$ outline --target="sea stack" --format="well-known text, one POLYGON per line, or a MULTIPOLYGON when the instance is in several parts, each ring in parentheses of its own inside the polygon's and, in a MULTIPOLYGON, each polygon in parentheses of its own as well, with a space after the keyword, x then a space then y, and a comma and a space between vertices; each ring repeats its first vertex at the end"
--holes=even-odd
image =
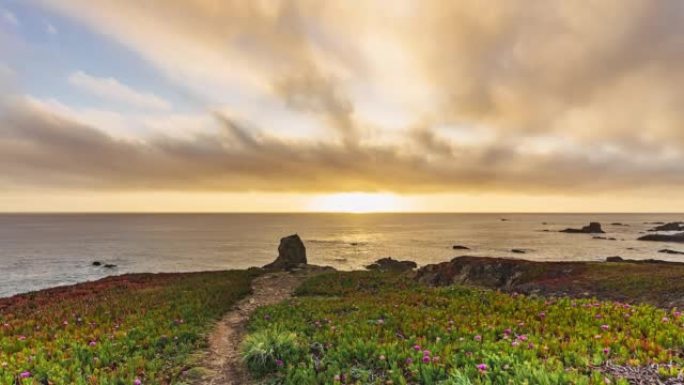
POLYGON ((306 249, 300 237, 296 234, 281 238, 278 250, 278 256, 274 262, 264 266, 265 269, 278 270, 290 270, 299 266, 307 264, 306 249))
POLYGON ((588 234, 599 233, 605 233, 602 229, 601 224, 598 222, 590 222, 589 226, 585 226, 580 229, 568 228, 560 231, 560 232, 571 233, 584 233, 588 234))

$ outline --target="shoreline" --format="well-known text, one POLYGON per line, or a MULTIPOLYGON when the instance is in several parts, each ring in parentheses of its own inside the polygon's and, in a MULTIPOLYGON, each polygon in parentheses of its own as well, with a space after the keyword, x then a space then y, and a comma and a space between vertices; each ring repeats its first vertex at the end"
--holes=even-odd
MULTIPOLYGON (((322 269, 343 273, 370 271, 374 270, 402 272, 406 277, 431 287, 458 285, 474 286, 510 292, 556 296, 585 297, 595 296, 599 299, 610 300, 636 300, 661 307, 684 307, 684 285, 680 301, 669 306, 661 301, 643 300, 643 295, 648 293, 654 288, 646 286, 639 291, 626 294, 616 286, 616 291, 613 295, 605 291, 591 290, 590 286, 593 282, 592 269, 603 272, 613 269, 620 272, 622 279, 638 278, 647 281, 653 274, 658 275, 668 272, 672 275, 684 277, 684 262, 655 259, 634 260, 617 257, 608 257, 602 261, 537 261, 520 258, 472 256, 464 255, 455 257, 448 261, 409 268, 399 265, 413 261, 397 261, 391 258, 383 258, 363 269, 339 270, 330 266, 302 265, 302 268, 322 269), (388 260, 389 265, 377 267, 377 262, 388 260)), ((78 297, 97 294, 115 287, 122 287, 133 289, 154 286, 168 279, 175 278, 186 278, 208 274, 232 272, 252 272, 257 273, 267 271, 259 267, 251 267, 247 269, 204 270, 188 272, 123 273, 77 283, 56 286, 12 295, 0 298, 0 313, 14 302, 23 302, 43 298, 78 297)))

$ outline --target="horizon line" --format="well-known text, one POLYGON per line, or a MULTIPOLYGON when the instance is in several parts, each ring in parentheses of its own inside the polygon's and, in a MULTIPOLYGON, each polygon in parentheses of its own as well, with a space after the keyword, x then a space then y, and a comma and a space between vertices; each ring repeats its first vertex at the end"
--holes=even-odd
POLYGON ((123 215, 140 215, 144 214, 175 215, 184 215, 182 214, 195 215, 203 214, 210 215, 234 215, 238 214, 249 215, 271 215, 275 214, 290 215, 324 214, 366 215, 389 214, 406 214, 410 215, 425 214, 434 214, 455 215, 453 214, 480 215, 486 214, 495 215, 534 215, 547 214, 580 215, 590 215, 594 214, 605 215, 613 214, 632 215, 684 215, 682 211, 665 212, 657 211, 650 212, 642 211, 540 211, 427 211, 378 211, 360 212, 338 211, 0 211, 0 215, 101 215, 105 214, 112 215, 118 214, 123 215))

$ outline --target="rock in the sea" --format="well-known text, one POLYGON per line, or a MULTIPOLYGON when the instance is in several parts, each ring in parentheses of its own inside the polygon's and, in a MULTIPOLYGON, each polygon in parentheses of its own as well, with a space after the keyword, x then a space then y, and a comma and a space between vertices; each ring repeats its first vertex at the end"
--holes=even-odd
POLYGON ((568 228, 560 231, 560 232, 571 233, 583 233, 587 234, 598 233, 606 233, 602 230, 600 222, 592 222, 587 226, 585 226, 580 229, 568 228))
POLYGON ((418 266, 415 262, 407 260, 403 261, 395 260, 391 257, 387 257, 378 260, 372 264, 366 266, 366 268, 370 270, 389 271, 401 272, 410 270, 414 269, 418 266))
POLYGON ((526 250, 524 249, 511 249, 511 252, 514 253, 521 254, 525 254, 526 252, 526 250))
POLYGON ((651 232, 660 231, 684 231, 684 222, 672 222, 657 226, 647 231, 653 231, 651 232))
POLYGON ((680 243, 684 242, 684 232, 673 234, 651 234, 643 236, 638 238, 638 240, 647 241, 673 242, 680 242, 680 243))
POLYGON ((629 226, 629 225, 621 223, 622 222, 614 222, 610 224, 613 226, 629 226))
POLYGON ((452 248, 454 250, 470 250, 470 248, 465 246, 459 245, 453 245, 452 248))
POLYGON ((306 249, 300 237, 296 234, 281 238, 278 250, 279 254, 275 261, 263 267, 266 269, 279 270, 290 270, 299 266, 300 265, 307 265, 306 249))
POLYGON ((613 257, 608 257, 606 258, 606 262, 624 262, 624 259, 619 256, 611 256, 613 257))
POLYGON ((113 264, 104 264, 104 268, 109 268, 109 269, 117 267, 117 265, 113 264))
POLYGON ((94 261, 93 263, 92 261, 92 266, 100 266, 103 264, 99 261, 94 261))
POLYGON ((600 240, 609 240, 613 241, 617 240, 617 239, 613 237, 595 236, 591 238, 593 239, 600 240))
POLYGON ((684 255, 684 252, 680 251, 673 250, 669 249, 661 249, 663 250, 659 250, 659 253, 671 254, 678 255, 684 255))

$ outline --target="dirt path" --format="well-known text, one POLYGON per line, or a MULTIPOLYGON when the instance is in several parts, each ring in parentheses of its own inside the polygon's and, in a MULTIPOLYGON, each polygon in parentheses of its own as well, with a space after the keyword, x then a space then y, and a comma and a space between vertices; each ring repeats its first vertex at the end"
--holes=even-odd
POLYGON ((291 297, 295 289, 305 277, 303 275, 282 272, 266 274, 254 280, 252 284, 253 294, 240 301, 233 310, 224 316, 209 337, 209 351, 204 364, 207 374, 196 384, 217 385, 241 385, 250 384, 249 377, 241 361, 239 346, 245 335, 246 329, 246 324, 254 310, 258 307, 277 303, 291 297))

